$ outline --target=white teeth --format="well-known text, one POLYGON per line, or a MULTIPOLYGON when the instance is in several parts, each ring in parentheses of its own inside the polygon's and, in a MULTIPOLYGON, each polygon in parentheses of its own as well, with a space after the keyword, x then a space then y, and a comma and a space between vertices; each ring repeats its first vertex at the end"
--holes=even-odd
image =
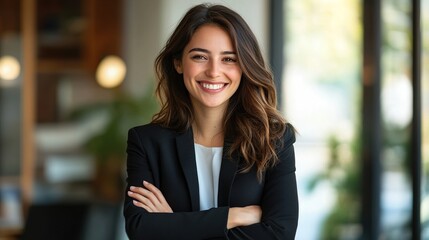
POLYGON ((205 88, 212 90, 216 90, 220 89, 225 85, 223 84, 214 84, 202 83, 202 86, 205 88))

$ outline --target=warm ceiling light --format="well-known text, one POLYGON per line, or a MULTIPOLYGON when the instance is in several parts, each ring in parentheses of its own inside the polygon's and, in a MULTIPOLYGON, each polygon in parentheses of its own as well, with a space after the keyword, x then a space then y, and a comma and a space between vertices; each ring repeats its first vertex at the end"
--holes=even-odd
POLYGON ((102 60, 98 66, 96 72, 96 77, 98 84, 105 88, 113 88, 119 86, 123 81, 125 77, 126 73, 126 66, 123 60, 117 56, 110 55, 102 59, 102 60))
POLYGON ((20 65, 18 61, 15 57, 11 56, 4 56, 0 58, 0 79, 9 80, 13 80, 17 78, 19 76, 20 72, 20 65))

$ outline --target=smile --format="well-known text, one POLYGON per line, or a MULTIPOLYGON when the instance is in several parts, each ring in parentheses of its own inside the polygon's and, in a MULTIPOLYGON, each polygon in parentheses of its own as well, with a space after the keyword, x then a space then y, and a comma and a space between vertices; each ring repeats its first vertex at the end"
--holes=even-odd
POLYGON ((223 83, 212 84, 206 83, 200 83, 201 85, 204 89, 213 90, 218 90, 224 87, 227 84, 223 83))

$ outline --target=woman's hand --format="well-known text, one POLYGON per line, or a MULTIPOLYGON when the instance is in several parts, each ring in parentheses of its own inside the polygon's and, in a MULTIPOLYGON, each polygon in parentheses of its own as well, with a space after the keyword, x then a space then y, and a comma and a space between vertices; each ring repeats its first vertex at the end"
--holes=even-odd
POLYGON ((227 229, 229 229, 240 226, 247 226, 253 224, 258 223, 261 221, 262 211, 261 207, 257 205, 249 205, 251 206, 241 207, 234 207, 229 209, 228 219, 227 224, 227 229))
MULTIPOLYGON (((149 212, 158 213, 171 213, 173 212, 171 208, 164 197, 161 191, 152 184, 145 181, 143 183, 144 187, 139 187, 131 186, 128 192, 128 196, 134 199, 133 203, 135 206, 143 208, 149 212)), ((244 207, 234 207, 229 209, 228 219, 227 226, 228 229, 240 226, 246 226, 257 223, 261 222, 262 211, 260 206, 256 205, 251 205, 244 207)))
POLYGON ((131 186, 128 192, 128 196, 134 199, 133 204, 138 207, 142 207, 149 212, 158 213, 171 213, 173 212, 171 208, 164 197, 161 191, 152 184, 144 181, 143 182, 144 187, 139 187, 131 186))

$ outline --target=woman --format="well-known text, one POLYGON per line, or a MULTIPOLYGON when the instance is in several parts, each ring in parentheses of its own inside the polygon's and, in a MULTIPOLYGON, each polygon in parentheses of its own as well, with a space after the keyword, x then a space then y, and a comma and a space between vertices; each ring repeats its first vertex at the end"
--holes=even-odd
POLYGON ((133 239, 294 239, 298 216, 298 203, 295 174, 295 164, 293 144, 295 140, 293 127, 284 120, 276 109, 276 94, 272 74, 266 67, 255 37, 246 22, 235 12, 221 5, 197 5, 187 12, 155 61, 156 72, 159 81, 157 91, 161 101, 161 109, 149 124, 130 129, 128 137, 127 162, 128 184, 124 209, 127 235, 133 239))

